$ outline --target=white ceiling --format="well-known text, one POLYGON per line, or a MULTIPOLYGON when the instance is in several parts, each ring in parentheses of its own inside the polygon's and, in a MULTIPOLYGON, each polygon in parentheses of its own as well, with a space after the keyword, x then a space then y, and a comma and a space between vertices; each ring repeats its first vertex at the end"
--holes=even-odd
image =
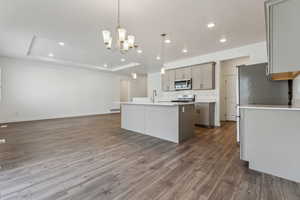
POLYGON ((50 52, 54 54, 53 61, 64 61, 83 65, 103 67, 106 63, 111 68, 119 67, 124 65, 133 66, 138 63, 135 67, 124 70, 125 74, 135 71, 141 73, 158 71, 162 64, 154 58, 160 53, 161 40, 160 33, 167 33, 173 42, 166 45, 166 62, 244 45, 265 40, 265 33, 263 0, 121 0, 121 25, 136 36, 137 42, 143 51, 142 55, 132 51, 126 55, 122 55, 117 52, 111 52, 105 49, 102 39, 101 30, 106 29, 115 30, 116 24, 116 12, 117 0, 0 0, 0 55, 25 56, 34 35, 36 39, 30 54, 31 57, 47 58, 50 52), (208 22, 214 22, 217 26, 210 31, 206 26, 208 22), (228 42, 222 45, 218 40, 223 36, 227 38, 228 42), (61 40, 65 43, 64 48, 56 44, 61 40), (185 47, 189 50, 185 55, 181 51, 185 47), (120 58, 125 58, 126 62, 121 62, 120 58))

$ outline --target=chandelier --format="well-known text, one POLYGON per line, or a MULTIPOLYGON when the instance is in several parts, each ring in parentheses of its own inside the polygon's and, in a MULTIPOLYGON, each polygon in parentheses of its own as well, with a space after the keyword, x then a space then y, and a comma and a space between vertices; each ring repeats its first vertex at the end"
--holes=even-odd
MULTIPOLYGON (((117 24, 116 33, 117 37, 115 41, 116 43, 116 48, 118 48, 119 49, 121 53, 125 53, 129 51, 131 49, 139 47, 135 44, 135 36, 133 35, 128 35, 127 37, 127 33, 126 29, 122 28, 120 24, 120 0, 118 0, 117 19, 117 24)), ((106 48, 110 50, 112 48, 112 44, 113 40, 112 39, 111 32, 108 30, 103 30, 102 32, 104 44, 105 44, 106 48)))

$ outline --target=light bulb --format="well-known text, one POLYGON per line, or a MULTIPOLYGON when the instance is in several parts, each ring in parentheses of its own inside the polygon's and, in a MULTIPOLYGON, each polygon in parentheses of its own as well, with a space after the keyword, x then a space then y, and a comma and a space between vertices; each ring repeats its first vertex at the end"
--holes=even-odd
POLYGON ((125 40, 123 43, 123 48, 121 48, 125 51, 128 51, 129 49, 129 44, 128 40, 125 40))
POLYGON ((126 30, 122 28, 118 28, 118 39, 120 43, 121 41, 121 43, 125 41, 126 39, 126 30))
POLYGON ((169 39, 165 39, 165 43, 169 44, 170 42, 171 44, 171 40, 169 39))
POLYGON ((212 28, 215 27, 215 23, 211 22, 212 23, 208 23, 207 26, 208 28, 212 28))
POLYGON ((137 74, 136 73, 132 73, 132 77, 133 79, 137 79, 137 74))
POLYGON ((110 40, 111 40, 111 36, 110 31, 106 30, 103 30, 102 32, 103 38, 103 42, 104 40, 105 45, 108 45, 110 40))
POLYGON ((161 68, 161 74, 165 74, 165 69, 163 68, 161 68))
POLYGON ((189 51, 187 49, 183 49, 182 52, 183 53, 187 53, 189 51))
POLYGON ((129 48, 133 48, 134 47, 135 37, 132 35, 128 35, 128 41, 127 39, 129 46, 129 48))
POLYGON ((220 41, 222 43, 224 43, 228 40, 225 38, 221 38, 220 41))
POLYGON ((109 49, 111 49, 112 43, 112 39, 111 37, 106 45, 106 48, 109 49))

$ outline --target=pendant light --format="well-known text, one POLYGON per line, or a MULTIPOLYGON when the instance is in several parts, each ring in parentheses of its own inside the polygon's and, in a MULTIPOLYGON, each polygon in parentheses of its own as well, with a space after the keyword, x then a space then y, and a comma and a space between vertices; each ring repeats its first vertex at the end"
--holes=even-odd
POLYGON ((161 55, 160 57, 162 65, 161 70, 161 74, 165 74, 165 70, 164 66, 165 62, 164 64, 165 60, 165 39, 167 35, 164 33, 162 34, 161 35, 162 38, 161 43, 161 55))
MULTIPOLYGON (((116 45, 116 46, 119 50, 121 53, 125 53, 134 48, 138 48, 138 47, 135 43, 135 36, 131 35, 128 35, 127 37, 127 33, 126 29, 121 27, 120 18, 120 0, 117 0, 118 5, 117 6, 117 29, 116 27, 117 33, 117 38, 115 39, 116 45)), ((103 30, 102 33, 104 43, 107 49, 112 49, 112 41, 113 41, 111 33, 109 30, 103 30)))

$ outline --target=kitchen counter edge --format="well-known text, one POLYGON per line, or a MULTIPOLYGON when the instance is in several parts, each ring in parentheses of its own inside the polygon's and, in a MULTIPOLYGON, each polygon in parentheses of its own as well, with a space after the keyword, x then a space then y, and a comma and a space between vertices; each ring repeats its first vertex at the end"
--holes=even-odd
POLYGON ((238 108, 243 109, 252 109, 269 110, 285 110, 296 111, 300 111, 300 106, 296 106, 280 105, 257 105, 251 104, 253 105, 246 105, 238 106, 238 108))

